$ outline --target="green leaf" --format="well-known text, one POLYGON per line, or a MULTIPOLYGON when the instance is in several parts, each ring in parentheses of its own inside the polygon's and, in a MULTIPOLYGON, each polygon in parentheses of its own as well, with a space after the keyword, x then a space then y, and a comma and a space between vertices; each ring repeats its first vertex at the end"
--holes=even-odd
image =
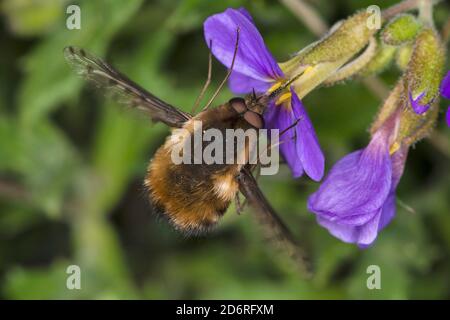
POLYGON ((25 193, 23 201, 27 201, 37 208, 52 216, 60 215, 65 201, 65 197, 69 187, 72 183, 79 164, 79 159, 76 152, 65 138, 62 132, 54 127, 50 123, 43 121, 37 124, 32 131, 24 130, 12 119, 0 119, 0 170, 18 177, 18 183, 23 188, 25 193))
POLYGON ((4 0, 0 7, 5 15, 6 15, 9 27, 14 33, 20 36, 34 36, 43 34, 52 30, 55 26, 57 22, 62 23, 63 15, 65 11, 64 5, 68 0, 37 0, 33 1, 21 0, 4 0))

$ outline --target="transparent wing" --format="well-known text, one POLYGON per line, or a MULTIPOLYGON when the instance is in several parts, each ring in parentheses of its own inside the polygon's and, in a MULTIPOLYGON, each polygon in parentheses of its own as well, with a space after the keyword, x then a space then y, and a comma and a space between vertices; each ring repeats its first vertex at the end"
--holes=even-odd
POLYGON ((290 256, 296 263, 303 274, 307 277, 311 276, 311 268, 310 263, 305 251, 298 244, 290 231, 277 214, 268 201, 258 186, 256 181, 251 172, 246 168, 240 171, 239 182, 240 191, 245 197, 253 210, 252 211, 255 215, 258 221, 262 226, 270 239, 280 246, 283 250, 287 251, 290 256))
POLYGON ((99 87, 104 89, 109 92, 119 95, 121 97, 120 101, 129 105, 129 106, 143 110, 149 113, 153 121, 160 121, 171 127, 182 127, 187 120, 191 119, 191 115, 161 100, 138 85, 116 70, 110 65, 80 48, 69 46, 64 49, 64 55, 66 59, 76 72, 84 78, 94 83, 99 87))

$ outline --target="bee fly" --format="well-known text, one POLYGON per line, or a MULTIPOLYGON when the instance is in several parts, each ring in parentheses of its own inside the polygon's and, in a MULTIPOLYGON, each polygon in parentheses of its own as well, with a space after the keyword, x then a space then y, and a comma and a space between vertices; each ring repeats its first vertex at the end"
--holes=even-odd
MULTIPOLYGON (((297 245, 288 229, 275 212, 259 188, 251 172, 253 167, 248 164, 174 164, 171 158, 173 133, 157 151, 149 165, 145 182, 151 202, 169 221, 178 230, 189 233, 200 233, 216 225, 234 199, 239 199, 239 192, 243 194, 259 221, 263 225, 270 238, 281 244, 298 263, 300 268, 307 273, 308 265, 303 250, 297 245)), ((148 112, 152 120, 161 122, 172 128, 184 128, 192 135, 194 121, 202 121, 203 129, 214 128, 221 130, 239 128, 245 130, 252 128, 261 129, 264 123, 262 115, 269 101, 277 96, 287 85, 271 94, 257 97, 254 93, 244 98, 236 97, 215 108, 208 108, 215 97, 230 75, 232 68, 204 109, 196 115, 192 115, 164 102, 132 81, 105 62, 89 54, 82 49, 71 46, 64 48, 65 58, 80 75, 100 87, 119 94, 128 105, 148 112)), ((209 62, 208 80, 196 102, 196 106, 203 95, 210 81, 211 69, 211 54, 209 62)), ((236 206, 240 207, 239 200, 236 206)), ((249 152, 247 146, 245 152, 249 152)))

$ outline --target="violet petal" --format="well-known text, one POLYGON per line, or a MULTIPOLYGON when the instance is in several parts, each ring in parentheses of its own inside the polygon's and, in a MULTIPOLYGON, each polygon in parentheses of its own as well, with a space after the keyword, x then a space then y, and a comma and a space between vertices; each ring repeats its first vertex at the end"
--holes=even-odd
POLYGON ((355 243, 362 248, 366 247, 372 244, 377 237, 379 220, 380 218, 380 213, 378 212, 369 222, 361 226, 351 226, 340 224, 324 219, 319 216, 317 218, 318 223, 322 226, 326 228, 332 235, 341 240, 348 243, 355 243))
POLYGON ((424 105, 420 103, 420 100, 425 96, 425 92, 416 97, 416 99, 414 99, 411 92, 409 94, 409 98, 411 105, 413 109, 416 114, 420 115, 424 113, 430 108, 430 104, 428 104, 424 105))
POLYGON ((271 83, 265 81, 257 80, 237 72, 232 72, 229 79, 229 87, 232 92, 236 94, 246 94, 254 90, 258 93, 263 93, 267 91, 271 87, 271 83))
POLYGON ((358 151, 346 156, 342 159, 333 167, 328 176, 322 184, 317 192, 311 195, 308 201, 308 206, 310 210, 320 216, 335 216, 339 218, 350 217, 354 215, 366 214, 373 216, 383 205, 390 191, 391 185, 392 170, 388 147, 387 138, 377 133, 367 148, 363 151, 358 151))
POLYGON ((244 7, 241 7, 235 10, 239 11, 242 15, 244 15, 253 25, 254 23, 253 19, 251 15, 244 7))
POLYGON ((440 86, 441 94, 441 95, 448 99, 450 99, 450 71, 449 71, 444 78, 441 83, 441 88, 440 86))
POLYGON ((321 149, 314 129, 311 121, 306 112, 305 108, 295 92, 293 88, 291 88, 291 95, 292 93, 291 104, 293 112, 296 119, 300 119, 296 127, 297 137, 297 152, 305 172, 309 177, 315 181, 319 181, 322 179, 324 172, 325 159, 321 149))
POLYGON ((403 174, 406 160, 408 153, 408 147, 400 149, 391 156, 392 170, 391 190, 389 195, 383 206, 379 224, 378 231, 380 231, 389 224, 395 215, 396 211, 396 189, 399 182, 403 174))
POLYGON ((388 225, 395 215, 396 211, 396 197, 395 192, 392 192, 388 197, 382 209, 378 228, 378 232, 385 228, 388 225))
POLYGON ((238 27, 240 31, 238 49, 233 71, 246 75, 257 80, 270 82, 276 79, 283 77, 283 73, 275 60, 265 45, 264 40, 255 26, 248 17, 239 10, 233 9, 227 9, 222 13, 216 14, 209 17, 204 24, 204 29, 205 39, 209 47, 212 41, 212 52, 214 56, 228 68, 230 69, 234 53, 238 27))
POLYGON ((280 137, 279 136, 280 147, 279 145, 280 151, 291 170, 293 177, 297 178, 303 175, 303 168, 296 152, 296 137, 295 130, 291 129, 288 130, 283 133, 283 131, 291 126, 295 121, 294 116, 289 109, 282 105, 276 107, 272 102, 268 107, 264 115, 265 127, 268 129, 279 129, 280 137))

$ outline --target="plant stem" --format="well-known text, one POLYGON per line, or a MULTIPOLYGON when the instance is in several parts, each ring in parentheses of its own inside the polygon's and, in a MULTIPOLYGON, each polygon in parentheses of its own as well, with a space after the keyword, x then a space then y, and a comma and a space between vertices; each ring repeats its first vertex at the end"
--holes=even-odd
POLYGON ((327 24, 313 7, 301 0, 280 0, 287 8, 291 10, 293 14, 297 16, 308 28, 311 32, 318 36, 322 36, 328 29, 328 25, 327 24))
MULTIPOLYGON (((280 0, 287 8, 291 10, 296 17, 306 25, 311 32, 318 36, 322 36, 326 32, 327 28, 327 24, 318 12, 313 7, 309 5, 303 0, 280 0), (304 11, 305 6, 307 6, 309 10, 304 11)), ((371 77, 362 80, 365 86, 376 96, 381 99, 384 99, 387 95, 389 91, 387 87, 379 78, 375 77, 371 77)))
POLYGON ((397 4, 382 11, 382 17, 384 20, 388 20, 397 15, 404 12, 418 8, 420 0, 405 0, 397 4))
MULTIPOLYGON (((415 9, 420 9, 422 5, 429 7, 429 10, 432 11, 431 9, 433 5, 435 5, 441 1, 442 0, 405 0, 397 4, 382 11, 382 17, 384 20, 388 20, 397 15, 401 13, 415 9)), ((430 12, 426 14, 430 17, 430 12)))
POLYGON ((433 5, 433 1, 431 0, 421 0, 419 4, 419 19, 426 24, 430 26, 434 26, 433 19, 433 13, 432 9, 433 5))

